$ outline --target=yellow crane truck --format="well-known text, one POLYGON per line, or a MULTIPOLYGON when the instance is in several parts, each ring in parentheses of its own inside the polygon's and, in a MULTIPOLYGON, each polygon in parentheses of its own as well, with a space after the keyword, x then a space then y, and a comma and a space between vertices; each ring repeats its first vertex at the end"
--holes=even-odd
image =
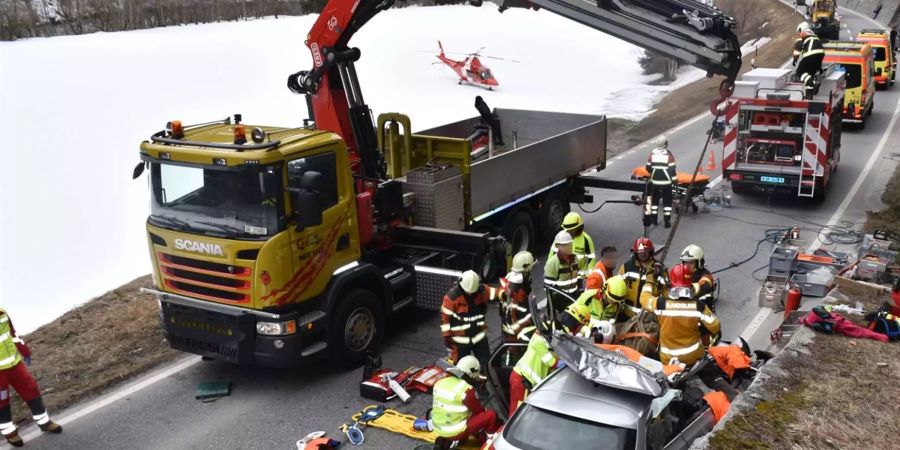
MULTIPOLYGON (((580 174, 591 169, 604 169, 606 157, 606 118, 599 116, 490 108, 477 97, 478 116, 413 134, 409 117, 398 113, 383 114, 374 121, 363 99, 354 65, 361 51, 347 46, 350 37, 372 17, 393 3, 378 0, 329 0, 306 39, 315 67, 288 76, 288 88, 306 96, 310 115, 303 127, 285 128, 244 124, 241 115, 189 127, 176 120, 141 144, 135 179, 149 168, 150 212, 145 230, 153 264, 154 294, 159 302, 161 327, 172 348, 234 363, 286 367, 327 356, 338 364, 357 365, 382 342, 386 317, 410 305, 439 309, 442 296, 464 269, 477 268, 488 281, 501 273, 511 252, 530 247, 540 235, 546 240, 554 235, 571 203, 591 202, 586 187, 616 187, 613 183, 580 174)), ((723 87, 731 87, 740 67, 740 46, 732 31, 734 21, 713 8, 690 0, 607 2, 586 9, 580 0, 538 0, 502 6, 540 7, 727 77, 723 87)))

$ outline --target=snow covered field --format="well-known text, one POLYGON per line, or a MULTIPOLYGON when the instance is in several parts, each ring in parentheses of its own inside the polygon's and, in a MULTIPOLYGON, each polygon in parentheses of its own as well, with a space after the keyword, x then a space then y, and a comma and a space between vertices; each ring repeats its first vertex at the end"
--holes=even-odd
MULTIPOLYGON (((304 41, 314 16, 236 22, 0 43, 0 268, 0 306, 10 311, 20 331, 26 332, 61 315, 71 307, 150 271, 144 223, 148 210, 147 176, 132 182, 131 170, 138 161, 138 144, 173 119, 193 124, 241 112, 248 124, 297 125, 307 114, 304 100, 285 89, 286 75, 312 66, 304 41)), ((691 69, 673 86, 646 86, 651 78, 641 74, 638 48, 544 11, 509 10, 501 15, 492 7, 453 6, 391 10, 376 17, 350 42, 364 51, 357 66, 365 98, 375 114, 395 111, 409 113, 417 130, 475 115, 474 96, 483 95, 490 106, 588 113, 634 118, 645 116, 662 94, 697 77, 699 70, 691 69), (472 52, 485 45, 485 54, 514 59, 522 63, 486 60, 502 85, 494 92, 457 84, 452 70, 432 63, 439 38, 447 51, 472 52)))

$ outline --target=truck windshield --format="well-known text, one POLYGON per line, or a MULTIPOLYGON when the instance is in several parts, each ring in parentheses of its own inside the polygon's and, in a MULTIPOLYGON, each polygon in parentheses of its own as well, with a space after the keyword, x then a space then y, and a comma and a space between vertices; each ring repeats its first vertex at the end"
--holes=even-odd
POLYGON ((281 188, 282 173, 281 165, 251 166, 238 168, 171 164, 153 162, 151 166, 151 223, 166 228, 198 232, 210 235, 252 239, 273 235, 283 228, 284 217, 283 196, 281 188))
POLYGON ((622 450, 635 448, 635 431, 593 422, 540 409, 531 405, 526 404, 521 407, 503 433, 503 437, 516 448, 527 450, 537 450, 563 447, 570 450, 622 450))
POLYGON ((840 64, 840 67, 846 72, 846 76, 845 74, 847 84, 846 87, 848 89, 859 87, 861 84, 861 66, 857 64, 840 64))

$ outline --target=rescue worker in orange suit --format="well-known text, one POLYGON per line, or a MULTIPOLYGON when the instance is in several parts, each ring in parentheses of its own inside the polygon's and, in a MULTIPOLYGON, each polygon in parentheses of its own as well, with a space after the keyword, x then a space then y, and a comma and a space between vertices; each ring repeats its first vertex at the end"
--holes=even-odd
POLYGON ((691 244, 682 251, 680 258, 684 266, 684 270, 689 276, 697 299, 703 302, 714 311, 715 291, 715 280, 710 271, 706 269, 704 253, 701 247, 691 244))
POLYGON ((671 220, 673 196, 673 185, 677 179, 676 165, 674 156, 668 149, 668 138, 664 135, 657 137, 657 146, 651 153, 646 164, 646 169, 649 175, 645 198, 646 198, 644 220, 644 227, 658 224, 658 204, 662 202, 665 228, 671 227, 671 220))
POLYGON ((481 367, 477 358, 469 355, 460 359, 451 375, 440 380, 433 386, 433 405, 431 416, 434 431, 438 436, 434 444, 435 449, 450 449, 454 442, 462 442, 474 435, 482 445, 487 439, 487 435, 495 433, 499 427, 496 413, 492 410, 486 409, 478 398, 475 386, 482 383, 481 367))
POLYGON ((535 263, 534 256, 530 252, 524 251, 516 254, 512 260, 512 271, 501 281, 502 293, 502 300, 500 304, 503 338, 504 343, 528 342, 534 329, 528 302, 532 291, 531 271, 535 263))
POLYGON ((615 270, 618 259, 618 252, 616 248, 608 245, 601 250, 601 259, 587 275, 585 286, 585 290, 597 289, 601 289, 607 280, 615 274, 615 270))
POLYGON ((644 309, 655 314, 658 318, 660 346, 659 352, 660 360, 663 364, 672 364, 676 361, 691 366, 707 354, 701 339, 701 329, 711 335, 718 335, 720 331, 719 321, 711 310, 702 302, 695 299, 695 292, 689 277, 684 270, 684 266, 679 264, 673 267, 669 272, 669 288, 664 295, 657 296, 652 293, 654 280, 648 280, 641 293, 641 304, 644 309))
POLYGON ((486 314, 488 302, 496 298, 499 290, 495 288, 482 285, 478 276, 474 271, 469 270, 463 273, 458 283, 443 298, 441 309, 441 331, 444 343, 450 353, 450 360, 454 363, 458 362, 461 357, 471 354, 475 356, 482 364, 486 365, 490 355, 487 333, 486 314))
POLYGON ((44 404, 38 385, 26 367, 31 361, 31 352, 22 339, 17 336, 15 329, 6 311, 0 308, 0 430, 10 445, 20 447, 24 445, 23 439, 19 436, 17 426, 13 423, 10 402, 10 385, 14 388, 20 397, 28 406, 32 413, 32 418, 38 425, 41 431, 52 433, 62 433, 62 427, 51 420, 44 404))
POLYGON ((631 248, 632 257, 620 267, 618 273, 626 280, 627 292, 626 297, 621 311, 624 317, 620 318, 621 323, 642 312, 640 297, 644 287, 647 283, 648 277, 656 282, 650 283, 652 295, 657 295, 664 284, 664 279, 659 272, 662 272, 662 267, 657 268, 658 265, 654 258, 655 251, 653 243, 649 238, 642 237, 635 240, 631 248))
MULTIPOLYGON (((549 347, 548 339, 538 333, 534 333, 522 358, 518 361, 510 375, 510 395, 509 416, 511 417, 515 411, 531 390, 545 379, 559 364, 559 360, 549 347)), ((582 327, 588 325, 590 321, 590 309, 583 301, 570 304, 560 316, 559 324, 551 324, 548 328, 557 329, 572 335, 577 334, 582 327)))

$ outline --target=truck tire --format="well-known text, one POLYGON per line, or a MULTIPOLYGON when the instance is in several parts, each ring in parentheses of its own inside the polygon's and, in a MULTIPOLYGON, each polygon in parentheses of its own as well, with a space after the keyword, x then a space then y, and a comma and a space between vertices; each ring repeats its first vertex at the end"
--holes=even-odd
POLYGON ((379 346, 384 336, 384 310, 380 304, 378 299, 372 292, 360 289, 354 289, 344 294, 336 306, 328 330, 328 345, 330 357, 333 363, 344 368, 354 368, 365 362, 366 354, 379 346))
POLYGON ((504 226, 503 234, 507 241, 511 246, 511 252, 514 256, 517 252, 530 250, 534 243, 534 225, 531 217, 525 210, 519 210, 508 217, 504 226))
POLYGON ((732 191, 735 194, 742 195, 746 195, 750 193, 750 187, 744 184, 745 183, 740 183, 732 181, 731 185, 732 191))
POLYGON ((818 204, 824 203, 827 197, 826 187, 820 184, 816 186, 816 190, 813 197, 813 202, 818 204))
POLYGON ((562 222, 570 210, 570 205, 567 198, 562 191, 557 191, 548 194, 544 199, 542 207, 539 213, 539 228, 545 241, 552 242, 555 236, 561 228, 562 222))

